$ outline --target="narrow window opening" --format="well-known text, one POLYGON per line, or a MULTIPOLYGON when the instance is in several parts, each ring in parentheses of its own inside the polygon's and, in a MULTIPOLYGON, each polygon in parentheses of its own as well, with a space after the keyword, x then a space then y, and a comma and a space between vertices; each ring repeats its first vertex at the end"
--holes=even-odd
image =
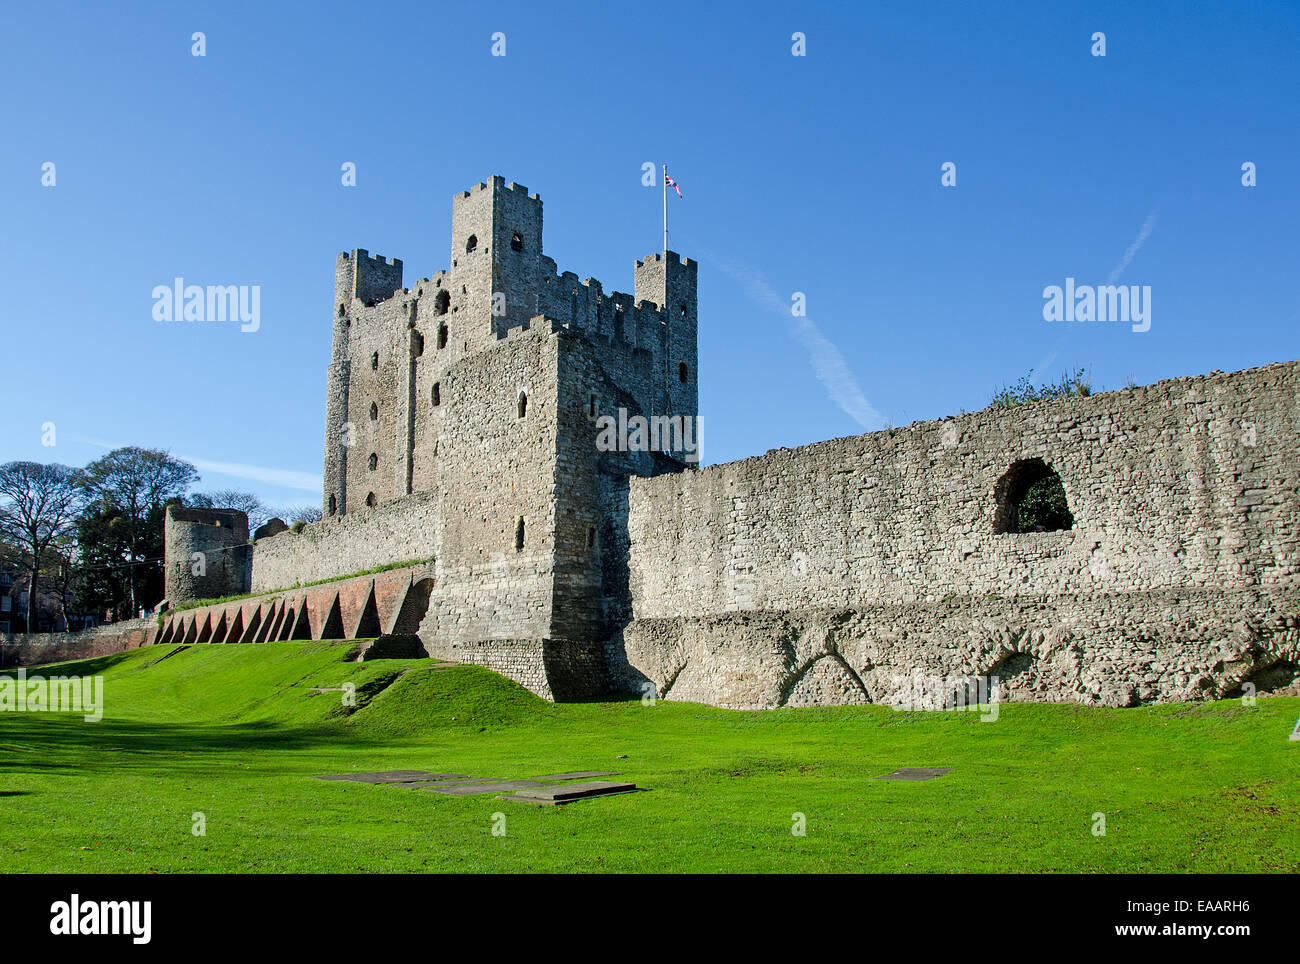
POLYGON ((678 369, 679 381, 683 384, 687 384, 689 377, 689 366, 684 362, 679 362, 678 369))
POLYGON ((377 504, 377 498, 374 492, 369 492, 366 498, 366 506, 374 508, 377 504))
POLYGON ((477 246, 477 239, 475 235, 471 235, 467 238, 465 249, 466 253, 471 253, 475 251, 477 246))
POLYGON ((517 521, 515 531, 515 550, 518 552, 523 550, 525 543, 525 520, 521 516, 517 521))
POLYGON ((413 353, 416 358, 423 356, 424 346, 424 336, 417 331, 413 333, 413 353))
POLYGON ((332 493, 329 497, 328 506, 328 511, 331 516, 337 514, 337 500, 335 495, 332 493))
POLYGON ((371 421, 377 421, 378 417, 378 409, 377 404, 372 402, 370 406, 369 415, 371 421))
POLYGON ((527 405, 528 401, 526 393, 521 391, 518 396, 517 403, 517 417, 521 419, 525 418, 527 410, 527 405))
POLYGON ((588 551, 594 549, 596 542, 596 530, 595 526, 588 526, 587 531, 586 543, 588 551))
POLYGON ((512 250, 516 252, 520 252, 523 251, 523 240, 522 236, 519 232, 515 232, 512 237, 510 245, 512 250))
POLYGON ((1000 534, 1070 530, 1074 525, 1061 477, 1041 457, 1016 461, 997 482, 994 489, 995 502, 994 533, 1000 534))
POLYGON ((372 356, 372 370, 378 370, 379 364, 379 352, 374 352, 372 356))
POLYGON ((593 418, 597 417, 599 410, 599 405, 598 396, 593 392, 589 397, 588 415, 593 418))
POLYGON ((368 467, 370 471, 374 471, 377 469, 378 461, 378 456, 374 453, 370 453, 368 461, 368 467))
POLYGON ((431 396, 432 406, 440 406, 440 383, 435 382, 432 387, 431 396))
POLYGON ((450 304, 450 293, 444 289, 439 292, 435 299, 435 307, 437 315, 443 315, 447 314, 450 304))
POLYGON ((441 324, 438 329, 437 342, 437 346, 440 350, 446 348, 448 341, 448 328, 446 324, 441 324))

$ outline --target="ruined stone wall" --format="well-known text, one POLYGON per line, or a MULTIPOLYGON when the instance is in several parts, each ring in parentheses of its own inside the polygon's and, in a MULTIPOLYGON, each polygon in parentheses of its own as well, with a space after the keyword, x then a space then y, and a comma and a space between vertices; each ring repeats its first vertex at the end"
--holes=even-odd
POLYGON ((299 532, 289 530, 256 541, 253 547, 252 593, 264 593, 367 571, 383 565, 414 560, 427 560, 435 555, 438 535, 440 492, 417 493, 392 503, 307 525, 299 532))
MULTIPOLYGON (((634 624, 623 635, 632 669, 649 666, 667 681, 645 633, 659 620, 690 620, 694 676, 706 680, 684 690, 707 702, 771 705, 782 690, 759 656, 802 635, 815 613, 992 598, 997 633, 1035 625, 1040 633, 1070 625, 1089 672, 1108 678, 1108 701, 1143 692, 1140 651, 1131 637, 1147 638, 1165 662, 1154 690, 1163 699, 1187 698, 1185 678, 1209 672, 1216 630, 1233 622, 1265 622, 1294 611, 1300 570, 1300 363, 1285 363, 1239 373, 1177 379, 1123 391, 1009 410, 993 410, 780 451, 691 473, 630 481, 628 517, 628 580, 634 624), (995 533, 999 483, 1015 462, 1039 457, 1060 475, 1074 520, 1070 531, 995 533), (752 696, 728 695, 725 650, 745 646, 759 675, 752 696), (1205 591, 1182 602, 1184 621, 1163 623, 1164 608, 1141 600, 1193 589, 1205 591), (1212 637, 1177 661, 1169 656, 1198 625, 1212 637), (1129 627, 1122 633, 1082 614, 1103 605, 1129 627), (753 622, 754 613, 788 614, 794 628, 753 622), (1047 607, 1036 621, 1013 615, 1022 604, 1047 607)), ((888 666, 945 662, 926 659, 927 647, 951 644, 945 630, 920 618, 915 636, 895 645, 888 666)), ((870 635, 863 630, 852 651, 863 655, 870 635)))

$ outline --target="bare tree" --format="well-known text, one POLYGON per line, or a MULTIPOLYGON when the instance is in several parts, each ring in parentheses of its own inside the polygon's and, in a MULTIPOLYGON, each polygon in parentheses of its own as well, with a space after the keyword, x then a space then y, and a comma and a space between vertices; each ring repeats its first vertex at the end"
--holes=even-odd
POLYGON ((105 507, 110 507, 120 512, 127 527, 129 539, 128 562, 131 611, 133 616, 139 611, 136 589, 136 570, 139 562, 141 545, 151 513, 157 513, 168 499, 182 495, 199 477, 194 467, 188 463, 174 458, 164 451, 131 446, 118 449, 91 463, 84 469, 84 485, 91 498, 105 507))
POLYGON ((56 463, 45 465, 33 462, 10 462, 0 467, 0 533, 22 549, 29 575, 26 623, 28 632, 34 632, 40 570, 43 559, 52 543, 67 535, 73 526, 82 502, 81 475, 78 470, 56 463))
POLYGON ((299 522, 306 523, 312 523, 321 521, 323 517, 323 513, 320 505, 305 505, 293 509, 289 511, 288 520, 291 524, 299 522))

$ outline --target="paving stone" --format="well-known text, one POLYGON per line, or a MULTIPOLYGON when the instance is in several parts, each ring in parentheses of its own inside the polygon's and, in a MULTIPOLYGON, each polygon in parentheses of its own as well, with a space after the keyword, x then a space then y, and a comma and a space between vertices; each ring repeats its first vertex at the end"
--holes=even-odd
POLYGON ((901 768, 889 774, 873 778, 880 780, 925 781, 935 779, 951 772, 952 768, 901 768))
POLYGON ((585 771, 574 771, 563 773, 544 775, 535 778, 538 780, 566 780, 587 779, 604 776, 619 775, 620 771, 604 771, 589 770, 585 771))
POLYGON ((646 789, 639 788, 633 783, 598 781, 570 783, 535 789, 527 789, 499 798, 548 805, 557 805, 593 797, 631 792, 646 789))
POLYGON ((336 781, 350 781, 374 784, 407 783, 460 778, 467 776, 462 774, 442 774, 417 770, 394 770, 365 773, 317 776, 316 779, 336 781))

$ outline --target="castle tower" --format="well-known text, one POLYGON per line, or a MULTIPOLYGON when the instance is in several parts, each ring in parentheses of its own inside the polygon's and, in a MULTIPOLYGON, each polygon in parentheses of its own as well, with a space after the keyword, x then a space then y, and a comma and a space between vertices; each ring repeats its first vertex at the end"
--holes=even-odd
POLYGON ((531 318, 538 313, 538 292, 543 283, 542 260, 542 200, 524 187, 496 175, 453 198, 451 272, 459 289, 451 295, 456 308, 453 335, 468 343, 470 351, 491 344, 491 339, 505 337, 511 330, 527 327, 531 318))
POLYGON ((249 542, 248 516, 240 510, 187 508, 175 503, 167 504, 164 517, 165 597, 171 607, 187 601, 219 598, 248 592, 250 587, 252 551, 249 542))
POLYGON ((660 360, 664 372, 656 373, 657 391, 653 404, 656 414, 697 417, 698 411, 697 331, 698 325, 697 286, 698 263, 670 251, 635 262, 635 298, 637 302, 648 301, 658 306, 663 314, 665 352, 660 360))

